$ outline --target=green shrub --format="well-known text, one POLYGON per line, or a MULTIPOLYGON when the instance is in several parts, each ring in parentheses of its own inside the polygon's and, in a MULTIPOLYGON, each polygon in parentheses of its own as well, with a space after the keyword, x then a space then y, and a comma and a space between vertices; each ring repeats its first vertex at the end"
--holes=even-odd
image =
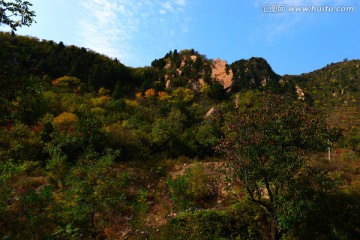
POLYGON ((230 234, 231 226, 229 217, 227 216, 225 212, 219 212, 211 210, 205 210, 192 213, 184 213, 175 218, 171 219, 165 228, 162 234, 161 239, 173 240, 188 239, 198 240, 215 239, 226 239, 230 234))
POLYGON ((52 84, 55 86, 63 87, 76 86, 81 82, 79 78, 68 76, 65 76, 58 78, 53 81, 52 84))
POLYGON ((148 198, 148 191, 144 189, 141 189, 137 195, 136 200, 135 202, 134 200, 134 216, 132 224, 133 224, 133 228, 138 228, 136 229, 143 228, 144 228, 144 224, 146 217, 146 215, 149 209, 148 198))
POLYGON ((17 163, 22 163, 27 161, 31 161, 36 162, 43 158, 44 156, 42 152, 43 144, 37 135, 37 126, 31 128, 26 125, 22 124, 18 124, 9 129, 3 128, 0 129, 0 162, 5 162, 11 159, 17 163))
POLYGON ((189 212, 183 213, 169 221, 162 229, 160 239, 167 240, 185 240, 189 239, 194 240, 210 240, 251 239, 261 239, 260 231, 258 226, 254 220, 253 215, 246 210, 243 216, 234 214, 235 212, 231 212, 211 210, 201 210, 193 213, 189 212))
POLYGON ((171 198, 177 209, 181 211, 185 210, 189 208, 198 207, 202 204, 205 199, 211 198, 214 194, 214 190, 212 186, 212 180, 205 171, 204 167, 199 163, 197 163, 186 169, 184 175, 180 175, 173 179, 168 179, 167 182, 171 198))

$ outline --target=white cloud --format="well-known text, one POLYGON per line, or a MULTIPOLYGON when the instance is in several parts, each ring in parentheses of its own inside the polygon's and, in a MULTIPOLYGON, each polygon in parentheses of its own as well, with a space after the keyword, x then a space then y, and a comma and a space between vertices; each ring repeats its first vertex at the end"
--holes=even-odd
POLYGON ((170 10, 174 10, 172 8, 172 3, 170 2, 166 2, 162 4, 164 9, 170 10))
POLYGON ((99 52, 109 56, 124 59, 131 57, 128 53, 120 50, 123 48, 128 48, 127 42, 129 38, 126 31, 135 23, 131 23, 124 27, 123 23, 118 21, 118 14, 124 12, 124 8, 119 5, 115 2, 110 0, 90 0, 82 2, 82 6, 85 10, 85 16, 82 17, 79 22, 80 30, 80 36, 85 46, 99 52))
POLYGON ((186 0, 175 0, 174 3, 176 3, 176 4, 181 6, 184 7, 186 6, 186 0))
POLYGON ((166 1, 158 0, 144 0, 140 1, 130 0, 89 0, 80 2, 84 10, 79 19, 78 24, 80 28, 80 36, 84 46, 109 56, 118 58, 122 62, 129 65, 139 65, 142 58, 144 49, 148 51, 157 48, 161 49, 162 53, 166 49, 174 47, 181 39, 181 35, 189 31, 190 27, 190 19, 185 10, 187 4, 187 0, 170 0, 166 1))

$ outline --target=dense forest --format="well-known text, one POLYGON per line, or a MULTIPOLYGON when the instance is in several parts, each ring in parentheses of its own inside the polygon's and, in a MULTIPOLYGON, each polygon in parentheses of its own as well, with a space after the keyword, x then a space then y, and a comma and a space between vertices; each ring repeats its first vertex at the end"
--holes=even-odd
POLYGON ((360 60, 345 60, 302 75, 277 75, 263 58, 244 59, 228 64, 224 61, 210 59, 194 50, 171 51, 162 58, 154 60, 149 67, 132 68, 89 49, 0 32, 0 236, 4 239, 360 239, 360 93, 360 60))

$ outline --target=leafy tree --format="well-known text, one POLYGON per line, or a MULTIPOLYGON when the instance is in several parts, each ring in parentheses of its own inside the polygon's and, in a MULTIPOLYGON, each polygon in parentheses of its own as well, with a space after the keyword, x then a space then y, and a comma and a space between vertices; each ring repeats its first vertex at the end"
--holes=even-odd
POLYGON ((17 204, 18 209, 18 213, 22 213, 18 216, 18 220, 13 224, 18 226, 15 227, 16 235, 20 238, 27 238, 32 236, 32 239, 39 239, 44 236, 49 235, 49 230, 53 229, 52 228, 52 223, 53 219, 51 217, 52 206, 54 205, 54 201, 51 188, 50 186, 42 186, 42 188, 37 190, 32 189, 28 190, 20 196, 20 200, 17 204))
MULTIPOLYGON (((219 145, 218 150, 223 153, 229 161, 236 178, 245 186, 249 199, 254 203, 261 207, 267 212, 271 228, 270 239, 279 239, 282 232, 279 222, 279 212, 281 209, 281 200, 285 193, 290 189, 297 191, 291 186, 294 184, 295 178, 304 168, 306 162, 304 157, 306 152, 312 150, 326 150, 327 142, 332 136, 325 122, 320 118, 309 108, 295 104, 291 105, 284 99, 278 96, 266 96, 262 101, 262 107, 255 111, 250 112, 246 114, 236 114, 229 118, 225 130, 225 137, 219 145)), ((287 209, 290 215, 296 209, 287 209)))
POLYGON ((0 64, 0 109, 2 113, 0 116, 0 124, 18 122, 32 123, 36 121, 39 116, 43 113, 43 100, 42 96, 43 84, 37 77, 30 77, 23 72, 19 67, 14 64, 5 64, 0 64))
POLYGON ((344 191, 344 186, 341 185, 343 179, 339 178, 333 179, 329 177, 329 173, 320 169, 306 167, 294 177, 292 183, 282 194, 278 199, 277 204, 277 217, 281 228, 285 230, 282 238, 287 239, 359 239, 360 235, 360 219, 359 188, 351 189, 353 187, 347 187, 344 191))
POLYGON ((235 107, 237 110, 237 111, 242 113, 245 112, 252 111, 261 107, 261 99, 263 96, 263 94, 261 92, 257 91, 247 91, 245 92, 236 94, 235 103, 235 107))
POLYGON ((107 146, 113 149, 120 149, 119 159, 129 161, 127 160, 139 159, 142 154, 146 152, 146 150, 142 148, 142 139, 135 135, 134 132, 118 123, 105 127, 106 138, 106 142, 107 146))
POLYGON ((154 125, 152 130, 152 134, 153 142, 161 145, 166 144, 173 143, 178 136, 182 131, 184 127, 184 123, 186 119, 186 116, 182 114, 183 113, 179 110, 174 108, 169 114, 166 118, 162 118, 157 120, 154 125))
POLYGON ((8 210, 9 210, 7 206, 9 204, 8 202, 10 197, 13 190, 9 184, 9 180, 15 176, 22 173, 26 171, 29 165, 29 161, 21 164, 17 164, 12 161, 13 160, 10 160, 6 161, 0 161, 0 193, 0 221, 0 225, 3 230, 6 220, 4 216, 6 215, 8 210))
POLYGON ((22 175, 34 168, 38 164, 31 162, 24 162, 19 164, 15 163, 11 160, 4 162, 0 162, 0 229, 1 227, 0 236, 2 238, 17 239, 25 239, 29 238, 34 239, 40 239, 40 235, 45 235, 51 224, 50 215, 52 198, 51 195, 50 188, 46 186, 39 188, 35 191, 34 186, 34 181, 31 181, 30 178, 26 178, 27 183, 20 186, 21 190, 20 192, 15 179, 21 179, 22 175))
POLYGON ((78 122, 78 118, 76 114, 69 112, 64 112, 59 115, 60 116, 55 117, 53 121, 53 125, 60 130, 68 130, 73 131, 77 122, 78 122))
POLYGON ((212 154, 214 150, 212 149, 218 144, 221 134, 221 132, 219 128, 215 122, 209 121, 203 121, 200 126, 198 126, 195 130, 194 137, 199 146, 198 153, 199 156, 203 156, 207 154, 212 154))
POLYGON ((188 88, 183 88, 181 87, 174 90, 173 89, 172 95, 174 99, 173 98, 173 102, 177 103, 181 102, 186 103, 188 103, 194 100, 195 95, 193 91, 194 90, 192 90, 188 88))
POLYGON ((110 99, 110 97, 105 95, 106 96, 101 96, 96 98, 92 98, 91 100, 93 107, 104 107, 110 99))
POLYGON ((201 210, 193 212, 183 212, 174 218, 169 220, 163 227, 160 235, 158 239, 165 240, 181 240, 185 239, 200 240, 208 240, 212 239, 221 240, 227 239, 228 240, 257 239, 263 239, 258 224, 258 219, 255 221, 247 217, 247 213, 251 211, 247 205, 246 210, 239 212, 245 214, 240 217, 232 212, 212 210, 201 210))
POLYGON ((222 85, 221 84, 217 82, 213 82, 210 87, 210 89, 208 95, 209 97, 220 101, 225 99, 227 97, 226 92, 226 91, 222 85))
POLYGON ((161 149, 165 150, 173 155, 177 156, 183 152, 182 148, 184 144, 182 141, 182 134, 184 130, 186 121, 187 119, 185 115, 177 108, 173 108, 166 118, 160 118, 156 120, 153 126, 151 134, 151 141, 157 146, 161 149))
MULTIPOLYGON (((66 186, 63 197, 60 202, 62 210, 58 213, 65 227, 69 222, 73 221, 75 226, 86 236, 93 234, 97 235, 99 230, 104 226, 101 224, 107 224, 99 220, 99 213, 108 214, 112 212, 120 211, 123 209, 125 200, 124 191, 124 187, 127 182, 129 176, 125 173, 120 173, 113 168, 113 162, 119 152, 115 151, 107 150, 102 156, 90 150, 84 154, 81 160, 76 166, 71 169, 66 179, 66 186)), ((107 219, 104 215, 102 219, 107 219)))
POLYGON ((77 133, 81 138, 85 148, 89 147, 93 147, 96 150, 100 152, 103 150, 103 146, 104 134, 102 130, 102 125, 101 121, 98 116, 94 113, 88 113, 88 114, 82 117, 79 121, 77 125, 77 130, 76 128, 77 133))
POLYGON ((43 145, 36 133, 35 134, 34 129, 31 129, 25 125, 19 124, 15 125, 10 129, 0 128, 0 162, 13 161, 17 163, 22 163, 26 161, 31 161, 36 162, 43 158, 42 149, 43 145))
POLYGON ((53 85, 55 86, 64 87, 70 87, 78 85, 80 83, 80 79, 79 79, 75 77, 68 76, 64 76, 59 78, 58 78, 53 81, 53 85))
POLYGON ((122 82, 121 81, 117 81, 115 85, 114 92, 113 90, 112 97, 116 99, 120 99, 124 94, 122 93, 124 92, 123 89, 124 87, 122 82))
POLYGON ((30 2, 21 0, 17 0, 14 2, 10 2, 2 0, 0 2, 0 27, 3 23, 4 24, 8 26, 12 29, 12 33, 14 34, 18 27, 27 26, 29 26, 34 22, 35 12, 30 10, 30 8, 32 5, 30 2))
POLYGON ((146 90, 145 93, 145 97, 149 99, 154 98, 156 94, 156 91, 155 90, 151 88, 151 89, 146 90))
POLYGON ((166 183, 169 189, 171 199, 178 209, 178 210, 183 211, 192 207, 197 207, 202 205, 204 200, 208 199, 215 196, 214 191, 212 184, 214 179, 211 178, 206 172, 203 165, 199 164, 195 164, 190 167, 186 169, 183 175, 179 175, 174 179, 168 179, 166 183))

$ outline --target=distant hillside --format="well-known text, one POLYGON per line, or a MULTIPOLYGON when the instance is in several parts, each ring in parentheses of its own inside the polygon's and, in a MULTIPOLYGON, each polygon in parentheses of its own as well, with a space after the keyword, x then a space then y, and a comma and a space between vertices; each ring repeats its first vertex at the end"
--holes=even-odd
POLYGON ((354 150, 359 151, 360 149, 360 106, 359 102, 360 98, 360 60, 354 60, 350 61, 345 61, 331 64, 321 69, 308 73, 295 76, 286 75, 283 78, 297 85, 305 94, 306 101, 310 102, 312 104, 326 117, 329 124, 341 126, 345 129, 345 133, 347 137, 347 144, 351 146, 354 150))
POLYGON ((315 102, 314 103, 318 106, 325 106, 356 105, 358 98, 359 100, 360 80, 360 60, 354 60, 352 61, 345 61, 329 65, 321 69, 308 73, 302 74, 298 76, 291 76, 287 75, 283 77, 288 79, 301 86, 304 91, 311 95, 315 102))
POLYGON ((66 46, 61 42, 56 44, 54 41, 40 40, 32 37, 18 36, 13 37, 7 33, 0 32, 0 65, 3 66, 11 65, 19 68, 27 74, 43 77, 43 75, 52 80, 67 75, 77 77, 91 89, 96 89, 103 87, 110 89, 114 89, 116 82, 121 81, 126 82, 126 85, 134 86, 136 84, 130 81, 130 70, 116 59, 114 60, 87 49, 74 46, 66 46))
POLYGON ((360 107, 359 103, 360 97, 360 60, 354 60, 350 61, 347 61, 331 64, 321 69, 308 73, 297 76, 291 76, 287 75, 283 78, 298 85, 311 99, 314 105, 328 115, 332 122, 336 124, 345 125, 349 126, 354 124, 359 125, 359 113, 360 107), (337 112, 343 116, 338 119, 333 115, 338 115, 337 112))

